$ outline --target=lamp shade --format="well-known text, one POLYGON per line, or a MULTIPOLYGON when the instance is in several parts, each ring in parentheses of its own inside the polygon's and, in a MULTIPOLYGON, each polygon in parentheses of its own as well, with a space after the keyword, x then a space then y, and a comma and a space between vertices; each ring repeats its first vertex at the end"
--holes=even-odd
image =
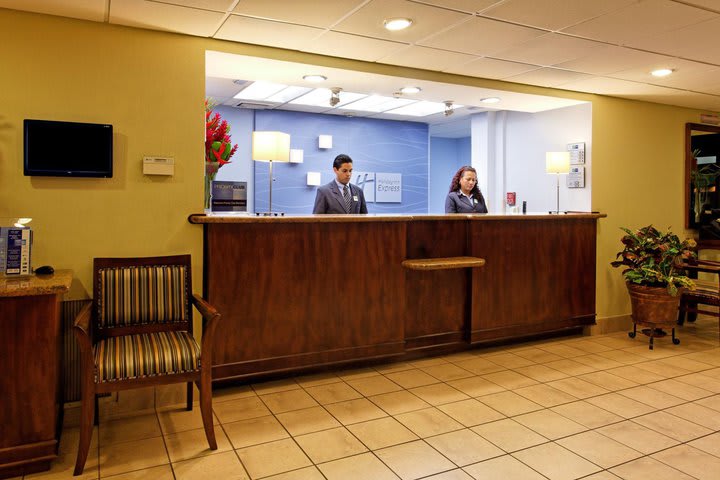
POLYGON ((553 173, 557 174, 564 173, 569 173, 570 167, 570 153, 566 151, 564 152, 546 152, 546 173, 553 173))
POLYGON ((252 159, 256 161, 277 162, 289 162, 290 156, 290 135, 282 132, 272 131, 256 131, 252 133, 252 159))

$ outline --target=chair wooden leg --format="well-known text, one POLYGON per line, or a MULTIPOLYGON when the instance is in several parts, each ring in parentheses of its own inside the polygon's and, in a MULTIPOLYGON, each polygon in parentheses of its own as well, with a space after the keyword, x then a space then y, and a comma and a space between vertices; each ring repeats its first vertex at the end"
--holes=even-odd
POLYGON ((80 437, 76 462, 73 474, 76 476, 82 474, 84 469, 88 454, 92 435, 94 419, 96 410, 95 407, 96 395, 88 389, 83 389, 81 407, 80 430, 80 437))
POLYGON ((212 414, 212 388, 210 375, 203 372, 199 383, 200 406, 202 419, 204 428, 210 449, 212 450, 216 450, 217 446, 214 429, 212 414))
POLYGON ((193 382, 188 382, 187 385, 187 399, 186 408, 188 411, 192 410, 193 404, 193 382))

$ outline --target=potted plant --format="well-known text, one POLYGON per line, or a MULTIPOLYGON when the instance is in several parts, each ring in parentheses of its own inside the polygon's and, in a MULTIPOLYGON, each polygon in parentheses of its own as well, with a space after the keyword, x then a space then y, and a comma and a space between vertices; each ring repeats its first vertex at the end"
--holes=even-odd
POLYGON ((673 343, 678 344, 679 340, 675 338, 675 327, 682 288, 695 289, 693 281, 685 275, 682 265, 683 260, 694 258, 695 254, 692 249, 697 245, 694 239, 681 240, 670 231, 662 232, 650 225, 636 231, 621 227, 626 234, 620 239, 624 247, 616 256, 617 260, 610 263, 614 267, 626 267, 622 272, 631 298, 634 329, 628 334, 631 338, 635 337, 637 326, 649 327, 642 332, 650 336, 650 348, 653 349, 653 337, 665 335, 661 328, 672 328, 673 343))
POLYGON ((219 113, 213 113, 213 106, 206 98, 205 103, 206 137, 205 144, 205 197, 204 206, 206 210, 210 210, 210 201, 211 197, 212 183, 219 169, 225 164, 230 163, 230 159, 238 148, 237 144, 231 145, 230 128, 226 120, 222 120, 219 113))

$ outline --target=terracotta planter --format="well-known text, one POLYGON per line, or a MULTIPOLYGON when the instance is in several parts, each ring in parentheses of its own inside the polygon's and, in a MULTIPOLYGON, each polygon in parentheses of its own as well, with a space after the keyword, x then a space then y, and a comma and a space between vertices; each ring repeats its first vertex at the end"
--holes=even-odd
POLYGON ((653 349, 653 338, 666 335, 662 328, 672 329, 673 343, 680 344, 679 340, 675 338, 675 328, 677 321, 682 289, 679 289, 677 296, 670 295, 665 287, 649 287, 631 283, 626 283, 630 295, 632 308, 632 319, 634 323, 634 330, 628 334, 631 338, 635 337, 637 326, 646 327, 642 332, 650 337, 650 349, 653 349))

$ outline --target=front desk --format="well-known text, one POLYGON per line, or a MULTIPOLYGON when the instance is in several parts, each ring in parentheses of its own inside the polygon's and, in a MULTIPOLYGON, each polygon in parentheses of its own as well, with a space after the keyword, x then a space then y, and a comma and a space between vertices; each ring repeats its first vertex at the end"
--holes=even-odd
POLYGON ((575 331, 595 323, 596 223, 601 214, 545 215, 317 215, 273 217, 190 215, 189 222, 204 225, 204 295, 223 315, 214 348, 213 380, 248 379, 305 370, 316 370, 326 366, 408 358, 460 350, 480 344, 503 341, 554 332, 575 331), (404 259, 430 259, 444 257, 478 257, 485 260, 484 267, 420 270, 402 267, 404 259))

